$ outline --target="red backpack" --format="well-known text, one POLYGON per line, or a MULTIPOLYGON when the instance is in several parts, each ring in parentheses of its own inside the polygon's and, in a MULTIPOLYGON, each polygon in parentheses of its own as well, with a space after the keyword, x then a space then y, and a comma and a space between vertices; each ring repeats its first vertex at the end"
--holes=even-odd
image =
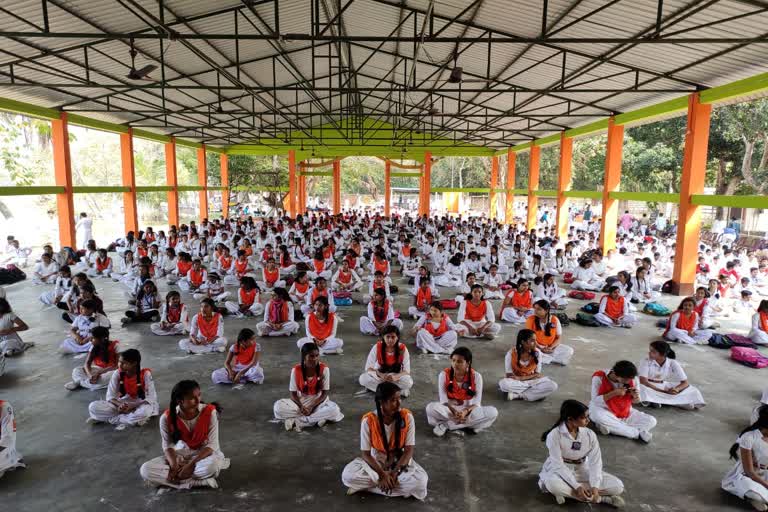
POLYGON ((595 299, 596 295, 595 293, 588 291, 584 291, 572 290, 568 292, 568 297, 581 300, 591 300, 595 299))
POLYGON ((444 310, 454 310, 459 308, 459 303, 454 299, 443 299, 439 301, 442 306, 444 310))
POLYGON ((564 273, 563 278, 564 283, 568 284, 572 284, 575 280, 572 272, 568 272, 564 273))

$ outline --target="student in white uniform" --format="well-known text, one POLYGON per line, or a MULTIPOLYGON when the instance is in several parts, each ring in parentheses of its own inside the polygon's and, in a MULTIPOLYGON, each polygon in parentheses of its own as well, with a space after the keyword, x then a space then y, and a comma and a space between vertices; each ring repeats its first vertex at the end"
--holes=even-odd
POLYGON ((594 315, 594 319, 604 326, 630 328, 637 322, 637 316, 629 312, 629 301, 620 295, 618 286, 611 286, 608 293, 601 298, 598 313, 594 315))
POLYGON ((469 429, 476 432, 489 428, 498 417, 498 410, 493 406, 481 406, 483 386, 483 382, 481 374, 472 368, 472 353, 467 347, 457 347, 451 354, 451 366, 440 372, 438 379, 438 401, 429 403, 426 407, 426 414, 429 425, 433 427, 433 433, 440 438, 449 430, 469 429))
POLYGON ((65 265, 59 268, 58 274, 54 284, 54 289, 49 291, 44 292, 40 295, 39 300, 46 305, 54 306, 61 302, 66 294, 70 291, 72 278, 70 267, 65 265))
POLYGON ((431 280, 429 276, 425 276, 420 279, 418 288, 416 291, 413 305, 409 306, 408 313, 412 319, 417 320, 426 315, 429 309, 430 305, 434 302, 434 298, 438 296, 431 285, 431 280))
POLYGON ((164 486, 180 489, 190 489, 194 487, 205 487, 218 488, 217 477, 221 470, 229 468, 230 462, 220 450, 219 439, 219 405, 214 403, 208 404, 201 402, 200 386, 196 381, 184 380, 176 384, 171 393, 170 408, 161 415, 160 422, 163 456, 157 457, 143 464, 140 469, 140 475, 148 483, 155 486, 164 486))
POLYGON ((695 310, 696 305, 694 298, 688 297, 681 301, 677 311, 674 312, 667 321, 667 326, 663 334, 663 338, 670 341, 675 341, 686 344, 702 344, 706 345, 714 332, 714 330, 702 329, 699 315, 695 310))
POLYGON ((20 468, 26 468, 22 455, 16 449, 16 444, 17 426, 13 409, 9 401, 0 400, 0 477, 2 477, 6 471, 11 471, 20 468))
POLYGON ((381 382, 391 382, 397 385, 404 397, 408 396, 413 385, 413 380, 410 374, 410 357, 407 347, 400 340, 400 330, 396 327, 392 325, 385 327, 379 340, 372 347, 367 358, 364 371, 359 378, 360 385, 371 391, 375 391, 381 382))
POLYGON ((309 312, 305 319, 305 328, 306 336, 299 339, 297 342, 299 348, 306 344, 311 343, 319 347, 321 354, 343 354, 343 340, 337 337, 338 319, 335 313, 331 312, 328 305, 328 298, 322 295, 317 297, 313 303, 313 311, 309 312))
POLYGON ((84 364, 73 369, 72 374, 72 380, 64 385, 65 389, 72 391, 81 387, 90 390, 97 390, 106 388, 118 364, 118 356, 117 349, 118 341, 110 339, 109 328, 98 326, 91 331, 91 348, 84 364))
POLYGON ((374 290, 373 296, 367 307, 367 316, 361 316, 359 322, 360 329, 363 334, 377 336, 381 334, 384 328, 391 325, 401 329, 403 325, 402 321, 395 317, 395 310, 391 300, 386 295, 386 290, 382 288, 378 288, 374 290))
POLYGON ((748 337, 755 343, 761 345, 768 344, 768 300, 761 300, 756 312, 752 315, 751 328, 748 337))
POLYGON ((736 460, 733 467, 723 478, 721 484, 722 489, 742 499, 750 502, 754 509, 763 512, 768 511, 768 443, 766 439, 768 435, 768 407, 762 407, 757 419, 748 427, 742 431, 737 440, 730 449, 730 457, 736 460))
POLYGON ((59 265, 53 260, 51 255, 47 253, 43 253, 41 257, 41 261, 37 262, 33 270, 33 278, 32 280, 33 284, 41 285, 46 284, 54 284, 58 275, 59 265))
POLYGON ((249 382, 256 384, 262 384, 264 380, 264 372, 260 365, 261 347, 256 341, 256 334, 252 329, 244 328, 239 332, 236 343, 229 348, 224 367, 213 371, 211 376, 214 384, 245 384, 249 382))
POLYGON ((492 305, 488 299, 484 296, 484 288, 480 285, 474 285, 469 296, 465 300, 461 302, 457 316, 456 330, 459 335, 466 338, 480 338, 491 340, 495 338, 501 330, 501 326, 495 322, 495 316, 492 305))
POLYGON ((323 427, 328 422, 340 422, 344 417, 337 404, 331 401, 329 397, 330 385, 330 368, 320 361, 320 348, 313 343, 307 343, 301 347, 301 362, 293 367, 291 371, 289 387, 291 398, 276 401, 273 408, 275 418, 284 422, 284 426, 287 431, 295 430, 299 432, 304 428, 314 426, 323 427))
POLYGON ((642 360, 638 368, 639 386, 639 392, 641 403, 659 407, 666 405, 674 406, 690 410, 699 409, 706 404, 700 391, 695 387, 689 384, 687 376, 680 364, 675 359, 675 353, 666 341, 655 341, 650 344, 648 357, 642 360))
POLYGON ((176 291, 171 291, 166 294, 165 302, 162 306, 159 322, 150 324, 150 328, 153 334, 161 336, 176 335, 185 334, 189 332, 189 319, 187 307, 181 301, 181 295, 176 291))
POLYGON ((631 301, 638 303, 644 303, 656 301, 660 299, 661 295, 659 292, 653 291, 651 280, 646 277, 647 272, 644 267, 638 267, 634 275, 631 279, 631 301))
POLYGON ((17 355, 22 353, 35 344, 33 343, 24 343, 17 333, 28 330, 28 325, 14 313, 9 303, 5 298, 0 298, 0 354, 7 357, 17 355))
POLYGON ((489 272, 485 276, 483 280, 486 299, 504 299, 504 292, 501 290, 501 286, 504 282, 503 277, 499 274, 497 265, 493 264, 489 267, 489 272))
POLYGON ((549 453, 539 475, 539 488, 544 492, 552 494, 559 505, 563 505, 567 498, 586 503, 605 504, 618 508, 624 507, 624 500, 621 496, 625 488, 620 479, 603 471, 602 455, 597 436, 589 427, 589 407, 575 400, 565 400, 561 406, 559 419, 551 429, 543 433, 542 439, 546 444, 549 453))
POLYGON ((392 382, 382 382, 375 390, 376 411, 365 414, 361 420, 360 439, 361 455, 345 466, 342 475, 342 481, 348 488, 347 494, 365 491, 386 496, 411 497, 424 501, 427 494, 428 477, 426 471, 413 460, 415 441, 415 424, 412 413, 407 409, 401 408, 401 390, 392 382))
POLYGON ((535 333, 537 344, 543 364, 558 364, 564 366, 568 364, 573 356, 574 352, 573 348, 562 344, 562 325, 558 317, 551 313, 551 304, 545 300, 541 300, 534 303, 534 314, 526 320, 525 327, 535 333))
POLYGON ((194 315, 190 324, 190 331, 189 336, 180 340, 178 344, 180 349, 191 354, 200 354, 216 352, 222 352, 226 351, 227 341, 223 334, 223 319, 221 314, 217 312, 214 301, 210 298, 206 298, 201 302, 200 312, 194 315))
POLYGON ((289 295, 285 288, 277 287, 272 290, 272 298, 265 304, 263 321, 257 324, 256 329, 257 334, 262 337, 267 336, 290 336, 296 333, 299 329, 299 325, 294 319, 294 307, 289 295))
POLYGON ((533 315, 533 295, 529 287, 529 282, 525 279, 520 279, 516 287, 508 291, 501 306, 500 319, 506 322, 521 324, 525 322, 527 318, 533 315))
POLYGON ((225 302, 224 306, 228 312, 238 318, 255 317, 263 315, 264 307, 260 301, 260 291, 254 278, 246 275, 240 278, 239 288, 237 292, 237 302, 231 301, 225 302))
POLYGON ((65 354, 86 353, 92 348, 91 339, 92 329, 98 326, 110 328, 110 323, 106 316, 96 312, 97 303, 91 298, 80 303, 79 310, 79 315, 75 317, 71 325, 69 336, 61 343, 59 348, 60 352, 65 354))
POLYGON ((571 284, 571 288, 577 290, 581 290, 600 291, 604 285, 604 281, 596 276, 592 268, 593 260, 584 258, 580 261, 578 266, 573 270, 573 283, 571 284))
POLYGON ((638 439, 645 443, 649 443, 652 438, 651 430, 655 427, 657 422, 654 417, 633 408, 633 404, 640 403, 640 397, 636 382, 637 370, 634 364, 629 361, 622 360, 617 362, 611 370, 599 370, 593 374, 591 386, 591 398, 589 409, 591 418, 603 435, 613 434, 633 439, 638 439))
POLYGON ((151 370, 147 368, 141 368, 141 356, 139 351, 135 349, 128 349, 120 354, 118 364, 118 370, 112 373, 105 399, 89 403, 89 422, 95 423, 100 422, 110 423, 120 429, 130 426, 144 426, 152 416, 159 415, 159 405, 151 370))
POLYGON ((427 314, 423 316, 417 321, 412 330, 412 333, 415 337, 417 346, 422 353, 450 354, 458 342, 458 336, 455 325, 444 311, 442 305, 438 302, 433 302, 430 306, 427 314))
POLYGON ((515 347, 509 350, 505 357, 505 377, 499 381, 499 387, 502 392, 507 394, 507 400, 514 400, 521 399, 527 401, 534 401, 543 400, 558 389, 557 383, 542 374, 542 360, 541 353, 536 346, 536 334, 529 329, 521 329, 518 333, 515 347))
POLYGON ((551 306, 557 309, 565 309, 568 303, 565 291, 560 288, 555 281, 554 274, 546 273, 540 280, 537 286, 534 301, 535 302, 543 299, 549 302, 551 306))

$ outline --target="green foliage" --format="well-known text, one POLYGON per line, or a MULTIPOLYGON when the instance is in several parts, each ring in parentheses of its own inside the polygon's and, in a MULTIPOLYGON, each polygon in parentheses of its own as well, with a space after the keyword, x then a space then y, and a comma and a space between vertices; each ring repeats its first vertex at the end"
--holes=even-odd
POLYGON ((433 164, 431 174, 431 187, 436 188, 488 188, 490 185, 490 157, 446 157, 439 160, 433 164))

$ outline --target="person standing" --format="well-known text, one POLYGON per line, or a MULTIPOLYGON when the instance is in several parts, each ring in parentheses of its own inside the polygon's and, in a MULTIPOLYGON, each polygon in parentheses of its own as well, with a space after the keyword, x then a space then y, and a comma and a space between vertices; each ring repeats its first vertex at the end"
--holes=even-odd
POLYGON ((76 232, 76 239, 78 247, 85 247, 88 241, 92 239, 92 219, 89 218, 85 212, 81 212, 75 226, 76 232))

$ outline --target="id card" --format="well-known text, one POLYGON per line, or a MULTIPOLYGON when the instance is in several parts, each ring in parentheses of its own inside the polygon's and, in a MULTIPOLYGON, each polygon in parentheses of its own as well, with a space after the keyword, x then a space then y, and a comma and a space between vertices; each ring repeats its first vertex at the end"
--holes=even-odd
POLYGON ((582 443, 578 441, 574 441, 573 443, 572 441, 572 450, 577 451, 581 450, 582 444, 582 443))

